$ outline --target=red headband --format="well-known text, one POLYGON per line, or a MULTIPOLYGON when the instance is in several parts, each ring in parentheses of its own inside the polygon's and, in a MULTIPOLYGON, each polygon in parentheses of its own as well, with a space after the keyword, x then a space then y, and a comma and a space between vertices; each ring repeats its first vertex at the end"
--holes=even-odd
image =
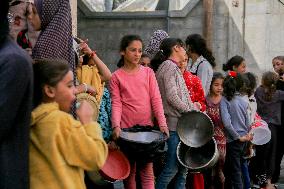
POLYGON ((237 76, 237 72, 233 71, 229 71, 228 75, 234 78, 238 77, 237 76))

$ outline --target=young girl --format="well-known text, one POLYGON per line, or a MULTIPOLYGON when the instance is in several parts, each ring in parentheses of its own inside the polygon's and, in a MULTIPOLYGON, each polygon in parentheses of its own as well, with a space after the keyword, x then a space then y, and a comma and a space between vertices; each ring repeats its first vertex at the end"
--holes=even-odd
MULTIPOLYGON (((118 138, 122 128, 130 128, 137 124, 142 126, 153 125, 152 118, 152 113, 153 113, 158 122, 160 130, 168 136, 169 135, 161 98, 157 82, 153 70, 147 67, 141 66, 139 63, 142 53, 142 41, 140 37, 135 35, 126 35, 121 39, 120 50, 121 58, 118 64, 119 69, 113 73, 110 83, 110 89, 112 97, 112 122, 114 139, 118 138)), ((139 172, 140 174, 141 184, 143 189, 154 189, 153 163, 147 163, 138 166, 141 168, 139 172)), ((136 165, 138 162, 131 161, 131 171, 129 176, 125 181, 125 187, 128 189, 136 189, 136 183, 135 179, 136 169, 136 165)))
POLYGON ((242 57, 238 55, 234 55, 236 56, 231 57, 226 64, 223 64, 223 70, 226 71, 234 71, 238 73, 245 73, 246 71, 246 66, 245 59, 242 57))
POLYGON ((199 78, 188 71, 185 69, 187 69, 188 61, 188 56, 186 53, 185 58, 185 59, 179 63, 179 67, 183 76, 186 85, 190 95, 190 97, 195 106, 196 109, 202 111, 202 112, 206 110, 205 100, 204 93, 202 86, 201 80, 199 78))
POLYGON ((226 177, 225 184, 225 188, 243 189, 243 185, 241 167, 241 162, 243 158, 243 153, 245 148, 246 142, 251 140, 252 136, 249 132, 249 120, 247 111, 248 107, 248 103, 245 101, 243 99, 240 92, 244 85, 243 77, 235 72, 229 72, 228 76, 224 79, 224 98, 222 98, 220 106, 221 110, 221 117, 227 134, 226 137, 227 138, 225 172, 226 177))
POLYGON ((84 174, 83 170, 99 170, 103 165, 107 156, 107 146, 102 137, 101 129, 98 124, 92 121, 92 117, 93 111, 91 107, 87 102, 83 101, 76 113, 80 121, 73 120, 73 116, 67 113, 70 109, 71 105, 75 99, 75 89, 73 83, 73 75, 67 62, 62 60, 42 59, 35 61, 34 68, 34 102, 35 108, 32 113, 32 121, 30 131, 30 188, 52 188, 56 189, 63 188, 74 188, 85 189, 84 178, 84 174))
POLYGON ((206 98, 206 112, 213 122, 214 126, 214 139, 216 140, 219 153, 219 157, 217 165, 213 170, 213 174, 212 178, 210 178, 211 174, 209 176, 208 180, 206 180, 208 184, 207 185, 208 187, 212 187, 218 189, 223 189, 225 188, 224 184, 225 184, 224 168, 226 152, 226 141, 225 130, 221 117, 220 107, 220 103, 222 98, 223 88, 224 77, 221 73, 217 72, 216 71, 213 75, 212 81, 211 83, 209 95, 206 98))
POLYGON ((273 68, 276 73, 280 75, 284 73, 281 73, 281 68, 283 71, 284 65, 284 56, 277 56, 273 58, 272 61, 273 68))
POLYGON ((179 39, 175 38, 167 38, 162 41, 160 46, 160 50, 152 60, 151 64, 156 74, 157 79, 163 102, 163 106, 164 108, 167 121, 170 132, 170 137, 167 142, 168 148, 166 156, 166 160, 164 168, 161 173, 157 179, 156 184, 156 189, 165 189, 173 178, 176 176, 175 185, 174 187, 177 189, 183 189, 185 186, 185 182, 187 173, 187 169, 179 164, 176 154, 177 147, 180 140, 176 130, 178 119, 181 115, 181 113, 190 111, 193 107, 186 85, 181 72, 178 66, 178 62, 183 61, 185 58, 186 51, 185 51, 183 42, 179 39))
POLYGON ((203 39, 201 35, 197 34, 192 34, 187 37, 186 42, 187 50, 192 63, 190 66, 190 72, 195 75, 196 75, 201 79, 203 88, 206 96, 207 95, 208 95, 213 74, 213 69, 215 66, 215 59, 212 54, 212 53, 207 47, 205 39, 203 39))
POLYGON ((255 96, 257 104, 257 113, 261 116, 263 120, 267 122, 269 127, 271 131, 271 139, 269 143, 263 145, 258 147, 256 153, 262 154, 262 161, 257 164, 259 165, 257 172, 258 181, 260 186, 269 188, 273 188, 271 182, 272 177, 275 170, 275 164, 277 153, 277 143, 279 139, 277 139, 278 133, 281 127, 281 104, 284 99, 284 91, 276 90, 276 83, 279 77, 276 73, 272 72, 265 72, 262 77, 262 82, 261 86, 256 89, 255 96))

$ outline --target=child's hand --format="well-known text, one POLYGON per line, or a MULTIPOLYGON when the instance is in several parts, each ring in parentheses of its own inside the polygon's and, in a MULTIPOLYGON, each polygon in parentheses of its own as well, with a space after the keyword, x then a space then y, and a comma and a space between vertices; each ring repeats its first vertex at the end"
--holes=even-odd
POLYGON ((108 148, 111 150, 118 150, 119 148, 119 146, 115 143, 117 142, 111 141, 108 143, 108 148))
POLYGON ((92 122, 93 121, 93 117, 94 111, 92 107, 87 101, 83 100, 80 104, 79 108, 76 111, 76 113, 78 117, 82 124, 87 124, 92 122))
POLYGON ((92 95, 93 96, 97 95, 96 94, 96 89, 93 87, 89 85, 85 84, 81 84, 77 86, 76 85, 77 92, 76 92, 77 94, 82 93, 88 93, 92 95))
POLYGON ((164 133, 169 139, 169 131, 167 126, 161 126, 160 129, 161 132, 164 133))
POLYGON ((200 111, 201 109, 201 104, 198 102, 194 102, 193 105, 194 105, 194 109, 200 111))
POLYGON ((251 141, 253 138, 253 134, 252 133, 248 133, 248 134, 243 136, 238 139, 242 142, 244 142, 251 141))
POLYGON ((117 140, 119 137, 121 132, 121 128, 119 127, 115 127, 113 130, 112 136, 114 140, 117 140))

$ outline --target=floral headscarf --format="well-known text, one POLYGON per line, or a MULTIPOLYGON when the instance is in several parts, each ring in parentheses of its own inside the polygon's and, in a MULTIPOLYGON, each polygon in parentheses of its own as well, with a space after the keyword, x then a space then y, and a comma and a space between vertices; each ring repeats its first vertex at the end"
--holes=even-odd
POLYGON ((149 43, 145 49, 144 52, 146 54, 152 59, 159 50, 159 47, 161 43, 164 39, 169 37, 169 36, 166 31, 160 30, 156 30, 152 36, 149 43))

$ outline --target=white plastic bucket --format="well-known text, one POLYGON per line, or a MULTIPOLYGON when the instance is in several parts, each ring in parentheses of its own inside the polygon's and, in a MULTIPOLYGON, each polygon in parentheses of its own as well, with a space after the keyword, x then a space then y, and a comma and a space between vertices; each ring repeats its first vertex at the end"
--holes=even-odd
POLYGON ((261 120, 256 120, 254 124, 251 127, 250 133, 254 134, 253 135, 253 138, 251 142, 256 145, 261 145, 265 144, 269 142, 271 138, 271 132, 269 128, 267 123, 265 121, 261 120))

